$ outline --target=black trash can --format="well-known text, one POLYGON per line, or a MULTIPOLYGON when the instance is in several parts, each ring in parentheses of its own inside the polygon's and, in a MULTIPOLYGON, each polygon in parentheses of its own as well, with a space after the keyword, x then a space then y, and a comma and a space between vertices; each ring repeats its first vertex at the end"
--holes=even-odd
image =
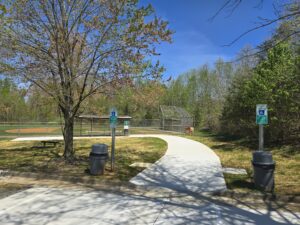
POLYGON ((252 162, 254 173, 254 183, 256 188, 266 191, 273 191, 274 189, 274 180, 275 162, 273 161, 272 154, 269 152, 259 151, 255 151, 253 154, 253 158, 252 162))
POLYGON ((124 129, 124 136, 129 136, 129 129, 124 129))
POLYGON ((89 156, 90 160, 90 174, 95 175, 103 175, 104 173, 106 161, 108 160, 108 146, 104 144, 96 144, 92 146, 92 149, 89 156))
POLYGON ((124 131, 123 129, 124 133, 124 136, 129 136, 129 121, 124 121, 124 131))

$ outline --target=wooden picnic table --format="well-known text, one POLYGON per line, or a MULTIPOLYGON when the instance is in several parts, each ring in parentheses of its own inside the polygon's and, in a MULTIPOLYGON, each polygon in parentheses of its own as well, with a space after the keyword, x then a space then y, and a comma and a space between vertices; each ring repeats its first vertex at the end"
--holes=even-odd
POLYGON ((46 147, 46 144, 52 144, 54 148, 55 146, 56 148, 56 145, 61 143, 61 141, 59 140, 44 140, 40 142, 43 144, 43 147, 46 147))

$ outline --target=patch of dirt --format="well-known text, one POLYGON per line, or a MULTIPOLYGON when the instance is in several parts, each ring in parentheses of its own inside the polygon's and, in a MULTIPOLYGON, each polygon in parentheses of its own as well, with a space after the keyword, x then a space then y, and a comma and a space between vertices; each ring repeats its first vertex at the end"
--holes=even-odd
POLYGON ((59 128, 53 128, 46 127, 42 128, 30 128, 14 129, 7 130, 4 132, 9 133, 51 133, 57 130, 59 128))
POLYGON ((0 199, 20 191, 33 187, 45 187, 62 188, 71 189, 69 188, 82 189, 102 190, 113 191, 119 191, 123 190, 130 191, 136 191, 133 185, 127 183, 113 182, 103 182, 100 177, 92 177, 96 178, 87 182, 81 181, 83 182, 77 182, 75 178, 74 181, 63 180, 59 179, 51 179, 35 177, 8 176, 0 178, 0 199))
POLYGON ((28 184, 16 183, 7 183, 0 180, 0 199, 4 198, 19 192, 25 190, 32 187, 28 184))

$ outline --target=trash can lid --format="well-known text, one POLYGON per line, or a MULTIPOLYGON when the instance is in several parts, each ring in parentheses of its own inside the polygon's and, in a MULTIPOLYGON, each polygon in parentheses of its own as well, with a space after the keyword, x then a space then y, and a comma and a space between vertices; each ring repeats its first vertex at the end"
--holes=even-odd
POLYGON ((272 156, 273 155, 269 152, 261 151, 256 151, 254 152, 253 153, 253 162, 255 163, 266 164, 270 164, 274 163, 272 156))
POLYGON ((105 144, 95 144, 93 145, 92 146, 92 151, 90 152, 97 154, 107 154, 108 152, 108 146, 105 144))

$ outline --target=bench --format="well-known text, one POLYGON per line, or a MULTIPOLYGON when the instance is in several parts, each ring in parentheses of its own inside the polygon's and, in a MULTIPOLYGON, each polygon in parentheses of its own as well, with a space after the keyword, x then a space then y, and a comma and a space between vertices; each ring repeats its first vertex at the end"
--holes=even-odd
POLYGON ((40 142, 43 144, 43 147, 46 147, 46 144, 52 144, 54 148, 55 147, 56 147, 57 144, 60 144, 60 141, 58 140, 45 140, 40 142))

